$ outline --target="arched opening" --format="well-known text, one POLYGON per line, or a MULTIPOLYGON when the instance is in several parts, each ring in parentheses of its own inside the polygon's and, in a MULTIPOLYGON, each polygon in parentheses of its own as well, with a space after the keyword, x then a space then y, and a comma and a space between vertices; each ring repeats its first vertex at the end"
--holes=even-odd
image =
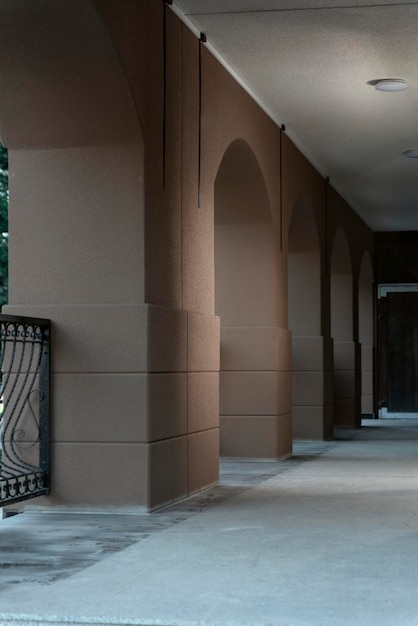
POLYGON ((359 340, 361 347, 361 415, 364 417, 372 417, 374 413, 373 398, 373 365, 374 361, 373 354, 374 337, 373 296, 373 290, 374 278, 372 265, 369 253, 365 252, 363 256, 360 268, 358 291, 358 298, 359 340))
POLYGON ((274 325, 275 317, 273 290, 274 283, 273 256, 273 231, 271 213, 267 193, 261 171, 253 152, 243 140, 236 140, 227 150, 222 160, 215 182, 215 294, 216 312, 221 318, 223 327, 270 327, 274 325))
POLYGON ((292 332, 293 392, 293 437, 298 438, 325 438, 332 435, 332 406, 326 392, 325 370, 327 366, 326 351, 330 349, 330 342, 325 342, 321 334, 321 264, 320 245, 313 207, 307 198, 300 198, 294 207, 289 227, 288 242, 288 311, 289 327, 292 332))
POLYGON ((334 344, 334 424, 342 426, 360 426, 360 418, 358 388, 356 381, 356 368, 358 356, 357 345, 353 340, 353 281, 351 255, 345 232, 340 228, 336 232, 333 245, 331 259, 331 333, 334 344))
POLYGON ((274 276, 274 239, 272 219, 266 187, 257 159, 247 143, 236 139, 225 152, 215 182, 215 310, 221 321, 220 423, 221 455, 231 457, 276 457, 280 455, 280 434, 278 430, 279 401, 278 396, 277 346, 274 276))

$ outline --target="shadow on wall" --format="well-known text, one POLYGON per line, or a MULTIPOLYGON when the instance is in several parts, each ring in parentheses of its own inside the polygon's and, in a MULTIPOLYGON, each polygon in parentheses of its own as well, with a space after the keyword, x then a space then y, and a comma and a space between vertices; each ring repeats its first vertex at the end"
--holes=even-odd
POLYGON ((230 145, 223 158, 215 182, 215 293, 216 313, 221 318, 220 426, 221 455, 233 457, 253 457, 270 458, 280 456, 280 434, 278 430, 279 399, 278 380, 274 268, 274 234, 272 216, 264 179, 255 155, 245 141, 237 140, 230 145))

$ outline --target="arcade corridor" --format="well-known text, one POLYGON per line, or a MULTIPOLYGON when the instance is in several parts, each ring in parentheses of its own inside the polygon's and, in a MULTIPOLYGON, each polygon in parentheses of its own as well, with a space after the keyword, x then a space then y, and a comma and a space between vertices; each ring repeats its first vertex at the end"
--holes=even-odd
POLYGON ((406 626, 418 624, 416 543, 418 530, 418 420, 364 420, 362 430, 339 430, 333 441, 297 441, 293 458, 285 461, 223 461, 221 485, 155 514, 136 515, 40 513, 34 510, 0 521, 0 542, 6 558, 0 570, 1 625, 88 624, 187 626, 228 624, 289 626, 364 625, 406 626))

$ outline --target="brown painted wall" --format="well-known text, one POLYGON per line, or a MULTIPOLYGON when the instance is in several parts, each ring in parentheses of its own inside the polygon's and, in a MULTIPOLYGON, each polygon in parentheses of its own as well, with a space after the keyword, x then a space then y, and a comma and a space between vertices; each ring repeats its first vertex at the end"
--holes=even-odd
MULTIPOLYGON (((281 354, 279 372, 276 357, 273 374, 248 373, 244 382, 236 371, 225 372, 221 378, 229 383, 221 384, 221 406, 227 406, 229 440, 235 440, 243 424, 247 434, 239 450, 251 456, 283 456, 290 453, 291 439, 289 423, 290 404, 277 390, 288 388, 290 378, 289 339, 286 327, 287 310, 286 285, 281 272, 280 227, 280 130, 226 71, 170 11, 154 2, 151 20, 149 2, 145 14, 146 30, 141 24, 142 3, 123 3, 126 19, 113 15, 114 2, 97 2, 126 69, 137 105, 145 142, 146 198, 145 271, 146 301, 210 316, 215 313, 214 202, 214 184, 222 160, 229 146, 236 140, 244 141, 252 152, 262 175, 270 208, 272 225, 272 279, 268 296, 273 301, 270 325, 266 332, 273 335, 276 348, 281 354), (272 399, 267 407, 252 407, 248 416, 238 398, 242 384, 256 389, 261 375, 272 399), (164 28, 166 33, 165 48, 165 83, 157 83, 144 71, 135 71, 135 54, 149 56, 151 38, 156 51, 153 65, 155 73, 162 75, 164 68, 164 28), (160 129, 149 128, 148 110, 155 110, 159 115, 160 129), (264 447, 256 442, 253 452, 249 451, 262 422, 266 425, 266 433, 258 432, 259 440, 265 440, 264 447), (135 27, 138 31, 136 52, 125 42, 131 38, 135 27), (137 17, 133 19, 126 17, 133 10, 137 17), (162 181, 165 171, 165 189, 162 181)), ((266 362, 262 367, 259 360, 270 359, 271 343, 266 347, 257 343, 259 370, 270 369, 266 362)), ((253 296, 247 307, 259 308, 258 318, 266 319, 263 303, 253 296)), ((233 368, 243 367, 244 355, 235 355, 233 368)), ((200 376, 203 394, 209 384, 200 376)), ((230 332, 228 342, 236 343, 230 332)), ((241 342, 239 352, 245 351, 241 342)), ((208 423, 215 425, 212 417, 208 423)))
MULTIPOLYGON (((47 45, 40 64, 46 82, 63 86, 58 95, 62 111, 37 83, 35 94, 47 100, 39 112, 41 124, 31 124, 31 111, 9 87, 0 120, 16 174, 11 224, 11 312, 51 316, 55 326, 54 464, 55 490, 51 503, 69 505, 139 505, 153 508, 216 483, 218 473, 220 401, 227 455, 283 458, 291 453, 292 372, 291 337, 288 327, 287 268, 287 235, 293 209, 301 197, 310 203, 317 224, 321 258, 321 334, 303 342, 303 372, 312 371, 310 390, 321 389, 321 398, 304 397, 305 406, 314 401, 315 428, 300 433, 321 438, 330 434, 329 395, 330 345, 330 256, 334 234, 340 226, 346 234, 353 262, 354 292, 364 249, 372 252, 373 234, 322 178, 286 136, 174 14, 158 0, 75 0, 84 20, 82 39, 76 21, 71 24, 73 55, 60 54, 63 81, 55 81, 54 46, 61 47, 46 28, 42 36, 47 45), (255 315, 233 319, 225 327, 215 314, 215 181, 228 148, 238 140, 251 153, 263 192, 263 205, 270 213, 268 224, 272 272, 268 279, 272 306, 267 315, 257 297, 251 304, 255 315), (104 379, 111 392, 111 403, 96 402, 95 390, 100 389, 104 379), (52 268, 38 293, 33 286, 39 268, 52 268), (123 339, 112 338, 118 366, 109 351, 109 337, 115 325, 123 339), (83 209, 91 222, 107 219, 93 232, 83 226, 83 209), (103 258, 115 288, 108 287, 99 270, 103 258), (112 233, 117 234, 117 251, 104 255, 112 233), (122 430, 115 429, 115 409, 123 407, 122 430), (92 477, 81 491, 76 488, 86 474, 92 477), (77 236, 72 241, 65 237, 72 227, 77 236), (104 469, 107 483, 97 489, 104 469), (31 197, 36 199, 36 212, 30 210, 31 197), (81 270, 93 256, 89 272, 81 270), (37 184, 36 173, 42 172, 42 184, 37 184), (77 395, 70 393, 77 379, 77 395), (60 201, 60 190, 65 190, 65 201, 60 201), (74 476, 74 458, 80 475, 74 476), (94 93, 88 77, 94 76, 94 93), (117 176, 119 166, 126 177, 117 176), (39 233, 31 242, 29 233, 39 233)), ((12 76, 6 66, 0 68, 8 86, 19 80, 26 100, 30 94, 25 65, 19 59, 12 76)), ((50 1, 48 19, 62 11, 72 15, 73 0, 50 1)), ((3 42, 5 54, 13 51, 15 28, 3 42)))
MULTIPOLYGON (((349 334, 345 331, 343 341, 335 339, 334 344, 334 399, 335 423, 341 426, 359 427, 361 423, 362 367, 372 377, 371 346, 362 347, 359 341, 359 290, 361 265, 365 254, 369 255, 370 260, 374 260, 374 234, 333 188, 329 185, 327 199, 327 240, 328 244, 327 257, 328 266, 333 273, 333 279, 337 288, 345 290, 344 283, 348 284, 351 291, 351 312, 349 300, 345 304, 345 314, 349 319, 352 329, 349 334), (339 255, 341 251, 334 245, 338 231, 340 237, 344 237, 348 245, 347 268, 339 268, 339 255), (368 355, 366 360, 366 350, 368 355)), ((336 305, 339 316, 344 315, 344 311, 336 305)), ((337 325, 344 328, 344 320, 340 319, 337 325)))

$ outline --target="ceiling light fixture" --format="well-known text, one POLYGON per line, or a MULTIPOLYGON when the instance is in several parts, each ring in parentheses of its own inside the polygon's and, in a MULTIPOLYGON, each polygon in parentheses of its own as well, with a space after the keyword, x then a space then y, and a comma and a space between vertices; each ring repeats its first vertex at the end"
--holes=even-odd
POLYGON ((418 157, 418 148, 414 148, 416 149, 410 149, 403 152, 403 155, 409 158, 413 158, 417 159, 418 157))
POLYGON ((408 86, 405 80, 397 78, 389 78, 383 79, 372 80, 367 83, 374 86, 376 90, 380 91, 389 92, 395 92, 405 90, 408 86))

